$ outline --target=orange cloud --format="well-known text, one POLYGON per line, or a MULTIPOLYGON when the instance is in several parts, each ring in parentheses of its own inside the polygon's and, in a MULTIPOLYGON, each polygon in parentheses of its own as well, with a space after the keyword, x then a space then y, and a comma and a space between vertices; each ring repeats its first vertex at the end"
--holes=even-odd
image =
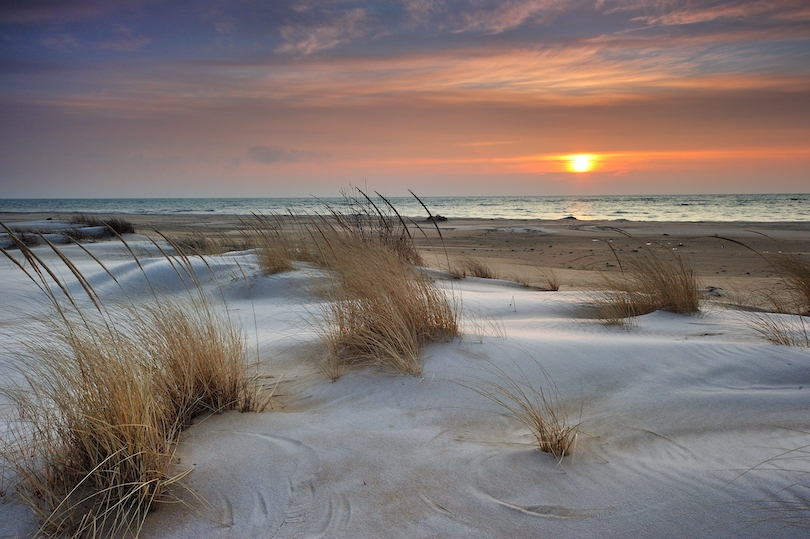
MULTIPOLYGON (((631 171, 670 169, 687 169, 691 167, 705 167, 712 164, 736 164, 752 160, 761 161, 768 160, 772 161, 810 158, 810 148, 747 148, 739 149, 655 151, 595 152, 589 154, 593 163, 592 171, 624 175, 631 171)), ((514 170, 530 173, 572 172, 571 164, 575 154, 540 154, 542 155, 522 156, 500 161, 514 170)))
POLYGON ((503 157, 489 157, 477 155, 470 157, 365 160, 343 161, 344 165, 383 167, 440 167, 461 172, 472 170, 495 173, 495 171, 530 174, 542 174, 568 172, 578 172, 572 169, 572 160, 578 155, 587 155, 592 164, 588 171, 610 173, 619 177, 633 171, 645 171, 667 169, 688 169, 692 167, 705 167, 712 164, 739 164, 746 161, 772 161, 810 158, 810 148, 746 148, 748 149, 660 151, 592 152, 585 154, 540 154, 503 157))

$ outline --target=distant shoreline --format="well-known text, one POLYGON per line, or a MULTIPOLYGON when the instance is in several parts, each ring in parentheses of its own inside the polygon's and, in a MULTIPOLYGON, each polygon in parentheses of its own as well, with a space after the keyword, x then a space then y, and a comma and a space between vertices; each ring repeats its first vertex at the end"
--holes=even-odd
MULTIPOLYGON (((439 226, 461 225, 467 226, 473 223, 485 224, 490 223, 500 226, 524 223, 541 223, 578 224, 622 227, 636 225, 678 225, 723 226, 763 226, 768 228, 785 226, 810 227, 810 216, 805 220, 799 219, 778 221, 774 220, 696 220, 692 221, 676 220, 633 220, 624 218, 608 219, 595 218, 591 219, 569 216, 555 219, 531 217, 454 217, 437 214, 433 216, 439 226)), ((0 211, 0 221, 7 222, 52 219, 67 219, 84 214, 98 216, 116 216, 136 222, 156 221, 181 224, 204 223, 214 220, 238 223, 240 219, 250 218, 253 214, 229 213, 178 213, 164 212, 160 213, 63 211, 0 211)), ((400 214, 406 219, 417 225, 434 226, 428 216, 400 214)), ((286 218, 290 217, 308 219, 324 214, 271 214, 286 218)))
MULTIPOLYGON (((788 253, 810 260, 810 222, 660 222, 558 219, 554 220, 528 219, 451 219, 438 223, 442 236, 440 240, 432 222, 417 222, 423 232, 412 234, 427 264, 438 269, 445 269, 447 262, 467 257, 485 259, 503 279, 538 279, 543 270, 554 270, 559 276, 563 289, 589 289, 604 283, 604 273, 618 271, 611 247, 621 255, 651 247, 679 256, 691 265, 703 286, 722 289, 730 294, 748 294, 753 290, 763 290, 777 283, 778 277, 769 265, 768 258, 788 253)), ((153 234, 153 229, 169 235, 216 234, 237 236, 245 228, 243 215, 122 214, 117 216, 134 223, 137 233, 153 234)), ((63 213, 0 213, 0 220, 7 223, 53 219, 69 216, 63 213)))

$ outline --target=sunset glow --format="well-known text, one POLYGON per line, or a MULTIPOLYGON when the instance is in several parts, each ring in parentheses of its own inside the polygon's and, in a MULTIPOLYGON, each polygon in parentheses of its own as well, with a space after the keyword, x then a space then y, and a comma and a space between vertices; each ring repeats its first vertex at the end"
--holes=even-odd
POLYGON ((295 0, 254 4, 182 0, 166 5, 138 0, 123 4, 88 0, 79 3, 17 2, 0 8, 0 186, 5 197, 162 196, 330 196, 359 181, 388 194, 519 194, 721 192, 807 192, 810 166, 810 19, 805 0, 709 2, 661 2, 650 0, 584 2, 433 0, 300 2, 295 0))
POLYGON ((593 166, 594 158, 592 155, 584 154, 577 154, 570 157, 570 169, 574 172, 579 173, 583 173, 592 170, 593 166))

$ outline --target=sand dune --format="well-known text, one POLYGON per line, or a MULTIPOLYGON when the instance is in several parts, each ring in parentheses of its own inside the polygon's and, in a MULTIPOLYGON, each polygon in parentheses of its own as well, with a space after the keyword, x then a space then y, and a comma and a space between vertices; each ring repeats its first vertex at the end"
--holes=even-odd
MULTIPOLYGON (((593 295, 581 289, 543 292, 504 281, 471 278, 437 283, 463 304, 463 337, 430 345, 423 352, 423 371, 420 377, 387 374, 370 369, 349 372, 333 383, 318 370, 313 359, 320 351, 313 317, 324 298, 317 293, 323 270, 299 262, 291 272, 262 277, 252 251, 208 257, 195 263, 205 290, 221 299, 241 326, 250 349, 259 355, 264 375, 283 378, 270 410, 259 414, 234 412, 199 418, 180 438, 177 468, 194 470, 184 482, 196 495, 178 491, 188 505, 160 505, 147 517, 142 537, 178 538, 323 537, 379 538, 384 537, 802 537, 810 524, 807 402, 810 389, 810 356, 807 349, 768 344, 753 327, 751 315, 705 299, 700 316, 687 316, 658 312, 639 317, 630 329, 607 327, 584 315, 593 295), (497 380, 495 367, 519 382, 547 387, 544 369, 556 385, 570 418, 579 425, 575 452, 560 461, 536 449, 529 431, 474 389, 476 385, 497 380)), ((134 298, 148 295, 144 276, 164 294, 183 294, 183 285, 168 262, 137 236, 131 238, 146 271, 141 273, 116 242, 88 243, 88 248, 106 262, 123 286, 112 285, 108 275, 74 246, 65 247, 106 301, 121 299, 122 287, 134 298)), ((42 310, 38 290, 7 262, 0 262, 0 327, 9 346, 0 351, 5 383, 12 379, 20 327, 42 310)), ((603 229, 530 230, 484 230, 475 222, 463 237, 461 224, 445 236, 454 256, 485 237, 500 250, 495 264, 518 260, 505 254, 503 238, 528 243, 527 234, 543 235, 553 246, 567 236, 572 252, 605 233, 603 229)), ((0 504, 0 537, 24 536, 37 528, 9 489, 0 504)), ((633 229, 636 238, 686 238, 705 246, 712 231, 697 225, 656 225, 655 230, 633 229)), ((786 231, 780 240, 806 242, 807 235, 786 231)), ((36 247, 58 269, 60 262, 36 247)))

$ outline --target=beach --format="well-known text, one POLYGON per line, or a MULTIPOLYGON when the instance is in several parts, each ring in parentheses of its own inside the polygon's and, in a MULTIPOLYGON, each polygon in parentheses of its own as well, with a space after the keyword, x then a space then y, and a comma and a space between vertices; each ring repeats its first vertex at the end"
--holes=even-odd
MULTIPOLYGON (((485 259, 503 279, 528 279, 533 286, 542 284, 542 269, 553 269, 560 279, 562 290, 589 290, 605 286, 603 276, 619 271, 615 254, 630 254, 648 247, 657 250, 668 250, 687 261, 705 287, 713 287, 731 294, 742 294, 752 301, 759 301, 751 294, 774 286, 780 280, 767 259, 780 253, 810 258, 810 222, 647 222, 616 220, 591 221, 572 219, 542 220, 516 219, 452 219, 434 224, 423 218, 414 218, 409 222, 413 238, 429 266, 447 270, 447 262, 469 257, 485 259)), ((139 232, 155 236, 155 230, 171 236, 198 234, 238 237, 250 216, 236 215, 121 214, 122 218, 133 223, 139 232)), ((0 221, 8 223, 65 218, 65 213, 0 213, 0 221)))
MULTIPOLYGON (((431 341, 419 352, 419 374, 396 374, 373 367, 349 369, 333 382, 318 365, 325 352, 318 320, 330 300, 323 292, 328 272, 310 262, 295 261, 291 270, 265 276, 253 250, 190 258, 197 284, 231 316, 261 374, 275 390, 268 407, 260 413, 234 411, 197 417, 177 442, 174 469, 191 471, 172 492, 181 503, 157 503, 144 521, 141 538, 310 537, 373 539, 383 537, 658 537, 803 537, 810 526, 807 402, 810 389, 809 348, 769 343, 757 328, 758 315, 783 280, 770 261, 779 253, 810 261, 810 223, 726 223, 451 219, 435 223, 422 221, 408 228, 436 286, 459 309, 461 331, 455 337, 431 341), (702 292, 697 315, 657 311, 637 316, 624 326, 609 326, 586 314, 597 293, 622 272, 622 259, 652 251, 665 258, 680 257, 693 268, 702 292), (515 382, 529 393, 542 391, 575 427, 572 453, 558 457, 539 450, 530 429, 486 395, 487 390, 515 382), (450 279, 448 271, 463 265, 464 258, 480 259, 494 269, 498 277, 450 279), (559 279, 559 291, 545 290, 549 271, 559 279)), ((116 239, 83 243, 95 259, 75 245, 59 246, 97 291, 101 303, 150 302, 156 288, 166 297, 182 297, 189 289, 171 259, 144 237, 201 235, 239 238, 244 216, 123 215, 137 230, 124 236, 140 262, 137 266, 116 239)), ((24 328, 42 314, 41 292, 15 265, 0 261, 0 324, 7 347, 0 352, 5 384, 22 379, 14 367, 23 351, 24 328)), ((14 492, 7 475, 0 510, 0 537, 26 536, 39 525, 14 492)), ((10 225, 63 219, 59 214, 1 214, 0 220, 10 225)), ((32 248, 68 282, 72 271, 45 245, 32 248)), ((82 287, 70 282, 69 289, 79 297, 82 287)))

